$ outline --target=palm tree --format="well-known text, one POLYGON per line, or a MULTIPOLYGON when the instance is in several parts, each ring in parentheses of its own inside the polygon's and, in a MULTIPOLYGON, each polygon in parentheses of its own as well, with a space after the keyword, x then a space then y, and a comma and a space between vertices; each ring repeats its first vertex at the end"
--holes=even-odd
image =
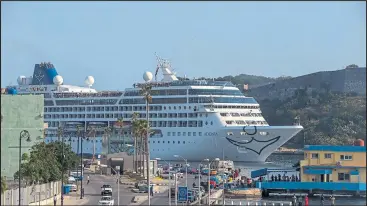
POLYGON ((102 145, 103 147, 107 147, 108 151, 107 149, 107 154, 111 152, 110 151, 109 139, 112 131, 111 127, 108 126, 104 128, 104 136, 102 141, 102 145))
MULTIPOLYGON (((150 157, 149 144, 148 144, 150 132, 149 125, 150 127, 149 118, 149 103, 151 103, 152 99, 151 93, 152 87, 152 85, 148 83, 146 84, 144 84, 141 88, 141 94, 144 98, 146 102, 146 124, 144 125, 146 129, 145 132, 145 151, 147 163, 147 178, 148 186, 150 183, 150 157)), ((148 198, 148 205, 150 205, 150 198, 148 198)))
POLYGON ((134 141, 134 154, 133 158, 134 164, 134 170, 137 174, 138 171, 137 168, 137 152, 138 144, 139 130, 140 128, 138 118, 139 118, 139 114, 135 112, 134 112, 132 116, 132 130, 134 141))

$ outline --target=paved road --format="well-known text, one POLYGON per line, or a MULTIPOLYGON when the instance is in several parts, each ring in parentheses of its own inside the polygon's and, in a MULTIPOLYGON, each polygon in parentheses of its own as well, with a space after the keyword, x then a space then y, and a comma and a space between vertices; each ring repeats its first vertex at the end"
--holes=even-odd
MULTIPOLYGON (((165 191, 167 192, 157 194, 153 194, 155 195, 151 198, 151 205, 169 205, 168 191, 165 191)), ((188 187, 191 188, 193 188, 192 187, 194 180, 197 186, 199 183, 198 179, 195 180, 195 176, 189 174, 188 177, 188 187)), ((180 186, 185 186, 186 184, 185 178, 178 180, 181 182, 177 185, 180 186)), ((173 196, 171 199, 171 204, 174 205, 175 203, 175 199, 173 196)), ((202 176, 203 181, 204 180, 207 180, 207 176, 202 176)), ((142 204, 143 205, 148 205, 148 201, 147 201, 142 204)), ((179 202, 178 205, 180 205, 179 202)))

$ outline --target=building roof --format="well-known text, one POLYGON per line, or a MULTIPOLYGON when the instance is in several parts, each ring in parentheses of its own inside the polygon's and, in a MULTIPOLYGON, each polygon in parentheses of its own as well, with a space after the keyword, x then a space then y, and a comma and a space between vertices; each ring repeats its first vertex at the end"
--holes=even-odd
POLYGON ((322 145, 306 145, 304 149, 306 151, 325 151, 342 152, 366 152, 366 147, 362 146, 340 146, 322 145))

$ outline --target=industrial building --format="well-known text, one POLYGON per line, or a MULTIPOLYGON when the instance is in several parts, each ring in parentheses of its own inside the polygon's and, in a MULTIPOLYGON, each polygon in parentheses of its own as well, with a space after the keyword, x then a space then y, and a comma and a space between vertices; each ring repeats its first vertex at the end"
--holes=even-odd
POLYGON ((43 95, 12 95, 2 94, 1 97, 1 176, 5 176, 9 180, 13 179, 13 175, 19 168, 19 145, 20 133, 24 130, 28 131, 30 135, 30 141, 26 141, 25 137, 22 141, 21 153, 29 153, 30 148, 35 144, 43 141, 45 125, 43 116, 44 108, 44 99, 43 95))

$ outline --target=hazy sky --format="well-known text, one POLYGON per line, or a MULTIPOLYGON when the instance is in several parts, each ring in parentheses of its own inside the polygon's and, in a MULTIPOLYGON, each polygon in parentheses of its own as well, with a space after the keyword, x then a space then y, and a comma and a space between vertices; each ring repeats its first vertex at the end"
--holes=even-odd
POLYGON ((66 84, 83 85, 85 76, 92 75, 96 78, 94 87, 100 90, 122 90, 136 82, 141 82, 143 71, 154 71, 157 65, 154 53, 170 60, 178 76, 199 77, 214 77, 244 73, 274 77, 284 75, 296 76, 323 70, 337 70, 354 63, 360 66, 366 66, 366 2, 1 2, 1 87, 7 86, 11 83, 16 84, 16 78, 20 75, 29 76, 33 74, 34 64, 44 61, 53 63, 66 84))

